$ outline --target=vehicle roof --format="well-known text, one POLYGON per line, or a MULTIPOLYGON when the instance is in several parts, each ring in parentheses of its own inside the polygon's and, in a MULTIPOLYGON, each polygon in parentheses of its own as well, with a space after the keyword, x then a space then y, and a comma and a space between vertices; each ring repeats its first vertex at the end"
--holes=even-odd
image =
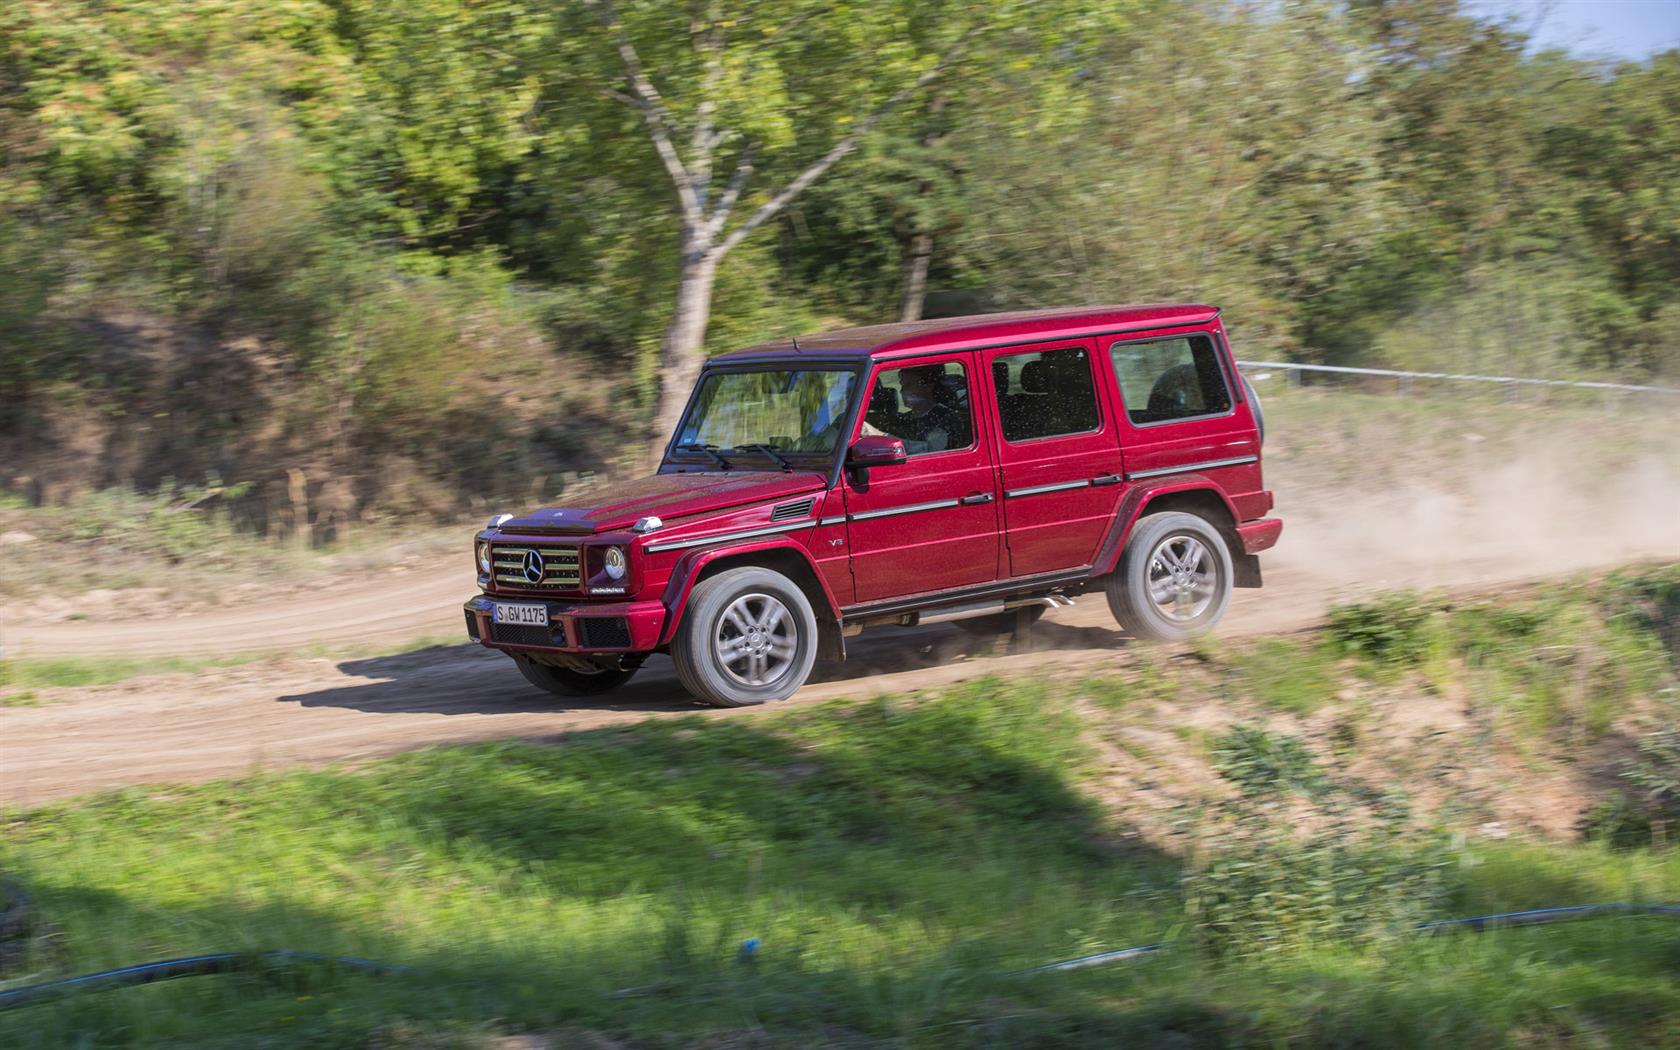
POLYGON ((1197 324, 1213 320, 1220 313, 1216 307, 1198 304, 1149 304, 1046 309, 982 314, 849 328, 767 342, 714 357, 711 364, 763 357, 868 357, 891 356, 936 350, 961 349, 1061 338, 1075 338, 1124 330, 1197 324))

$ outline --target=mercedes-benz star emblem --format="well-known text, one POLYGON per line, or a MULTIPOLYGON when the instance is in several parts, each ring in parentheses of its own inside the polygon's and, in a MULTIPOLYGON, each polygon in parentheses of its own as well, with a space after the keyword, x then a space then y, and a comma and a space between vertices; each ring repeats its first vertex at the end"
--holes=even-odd
POLYGON ((542 583, 545 570, 542 555, 535 549, 525 551, 523 562, 523 575, 530 584, 534 585, 542 583))

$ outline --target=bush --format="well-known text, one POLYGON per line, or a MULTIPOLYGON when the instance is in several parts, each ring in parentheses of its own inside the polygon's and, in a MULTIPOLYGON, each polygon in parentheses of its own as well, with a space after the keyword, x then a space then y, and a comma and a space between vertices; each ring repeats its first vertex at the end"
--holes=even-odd
POLYGON ((1404 932, 1437 911, 1447 896, 1451 859, 1444 834, 1410 829, 1408 806, 1402 797, 1327 778, 1298 739, 1238 725, 1216 747, 1216 769, 1241 792, 1209 810, 1199 807, 1193 818, 1197 846, 1180 884, 1190 940, 1209 955, 1249 957, 1334 939, 1369 941, 1404 932), (1310 797, 1314 806, 1288 805, 1290 795, 1310 797))
POLYGON ((1298 738, 1285 734, 1273 734, 1258 726, 1238 725, 1214 741, 1213 761, 1216 772, 1250 796, 1299 792, 1316 793, 1325 787, 1325 780, 1311 754, 1298 738))
POLYGON ((1422 660, 1428 649, 1428 628, 1433 612, 1418 595, 1408 592, 1393 592, 1373 597, 1366 601, 1333 606, 1328 613, 1327 628, 1332 642, 1345 652, 1386 664, 1401 666, 1414 665, 1422 660))
POLYGON ((1680 822, 1680 729, 1669 727, 1648 734, 1640 741, 1638 758, 1622 775, 1639 790, 1638 802, 1649 825, 1650 839, 1654 845, 1669 845, 1670 833, 1680 822))

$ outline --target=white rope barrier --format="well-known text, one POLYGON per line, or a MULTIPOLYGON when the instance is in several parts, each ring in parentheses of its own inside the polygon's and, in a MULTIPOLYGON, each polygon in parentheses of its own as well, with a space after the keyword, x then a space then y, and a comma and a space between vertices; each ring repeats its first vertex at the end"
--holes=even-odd
POLYGON ((1305 371, 1405 378, 1428 379, 1522 385, 1552 386, 1680 395, 1680 388, 1602 382, 1557 380, 1522 377, 1494 376, 1437 372, 1418 372, 1343 366, 1318 365, 1286 362, 1237 361, 1240 369, 1273 369, 1285 371, 1305 371))

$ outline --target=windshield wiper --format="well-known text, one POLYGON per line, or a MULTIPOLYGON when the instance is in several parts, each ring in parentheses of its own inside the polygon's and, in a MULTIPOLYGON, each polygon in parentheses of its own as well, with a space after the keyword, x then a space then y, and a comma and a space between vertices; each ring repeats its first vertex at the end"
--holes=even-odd
POLYGON ((725 470, 729 470, 731 465, 719 452, 718 446, 710 444, 683 444, 676 446, 677 451, 698 452, 709 457, 716 465, 725 470))
POLYGON ((777 448, 765 443, 751 443, 738 445, 730 451, 756 451, 761 452, 774 461, 784 470, 792 471, 792 463, 780 454, 777 448))

